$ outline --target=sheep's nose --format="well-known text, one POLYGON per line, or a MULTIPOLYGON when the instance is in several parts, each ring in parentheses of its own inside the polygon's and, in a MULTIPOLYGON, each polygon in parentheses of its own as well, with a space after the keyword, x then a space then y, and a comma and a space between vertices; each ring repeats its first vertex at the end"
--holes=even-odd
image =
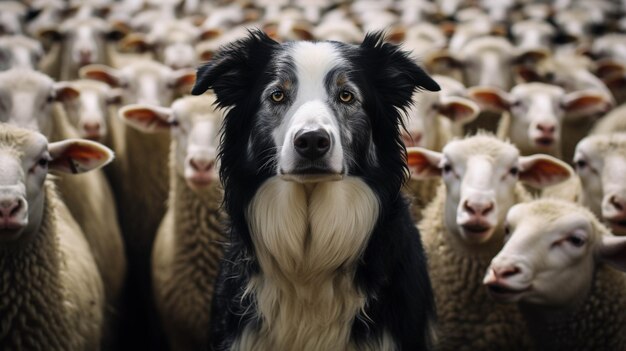
POLYGON ((485 216, 491 212, 494 208, 494 201, 474 201, 466 200, 463 206, 465 211, 472 215, 485 216))
POLYGON ((556 129, 556 127, 554 124, 544 123, 539 123, 538 125, 537 123, 537 128, 542 134, 547 136, 551 136, 555 133, 556 129))
POLYGON ((301 156, 310 160, 315 160, 320 158, 326 154, 330 149, 330 135, 322 129, 319 129, 310 131, 302 130, 296 133, 294 140, 294 146, 296 150, 301 156))
POLYGON ((520 274, 522 270, 519 266, 515 265, 510 265, 512 266, 497 267, 493 267, 492 270, 494 275, 497 280, 506 280, 506 279, 514 276, 520 274))
POLYGON ((96 136, 100 134, 100 123, 98 122, 88 122, 83 125, 83 128, 87 135, 92 136, 96 136))
POLYGON ((0 226, 7 223, 11 222, 15 222, 17 217, 22 213, 25 207, 24 202, 21 198, 15 197, 7 197, 3 198, 0 198, 0 226))
POLYGON ((199 158, 193 158, 191 159, 190 160, 190 164, 193 169, 197 172, 207 172, 211 170, 214 166, 214 160, 205 159, 199 158))

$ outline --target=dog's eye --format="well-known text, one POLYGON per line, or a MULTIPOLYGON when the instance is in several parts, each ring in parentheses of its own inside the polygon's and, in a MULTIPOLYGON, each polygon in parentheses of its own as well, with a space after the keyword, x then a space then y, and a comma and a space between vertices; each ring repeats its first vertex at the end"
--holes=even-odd
POLYGON ((349 103, 353 101, 354 97, 354 95, 350 92, 346 90, 344 90, 340 92, 339 95, 340 100, 344 103, 349 103))
POLYGON ((272 101, 276 103, 280 103, 284 101, 285 97, 285 95, 282 91, 278 90, 271 92, 271 97, 272 101))

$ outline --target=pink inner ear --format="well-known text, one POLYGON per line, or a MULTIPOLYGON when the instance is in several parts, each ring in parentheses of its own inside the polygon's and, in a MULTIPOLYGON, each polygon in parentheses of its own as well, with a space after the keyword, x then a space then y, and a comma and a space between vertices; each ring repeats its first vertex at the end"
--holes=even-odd
POLYGON ((134 109, 127 111, 124 115, 125 118, 132 121, 137 124, 149 127, 155 127, 161 129, 169 128, 170 124, 157 116, 153 110, 140 108, 138 109, 134 109))
POLYGON ((601 105, 606 100, 599 96, 582 96, 577 98, 573 101, 567 105, 567 110, 570 111, 584 110, 590 108, 601 105))
POLYGON ((105 154, 98 149, 79 144, 71 144, 64 150, 61 155, 55 158, 51 163, 51 168, 67 168, 74 174, 81 172, 76 167, 74 160, 76 160, 80 163, 87 164, 95 160, 100 160, 105 157, 105 154))
POLYGON ((527 170, 525 170, 520 173, 520 180, 536 184, 544 184, 549 185, 561 179, 565 179, 571 176, 569 171, 558 164, 545 160, 538 160, 527 170))
POLYGON ((490 91, 473 91, 471 94, 472 99, 477 102, 485 108, 489 108, 501 110, 508 110, 509 106, 508 102, 502 99, 497 93, 490 91))
POLYGON ((116 79, 106 72, 101 70, 87 70, 85 73, 85 77, 91 79, 98 80, 106 83, 110 86, 113 87, 117 87, 118 83, 116 79))
POLYGON ((57 91, 57 100, 62 101, 68 101, 77 98, 80 94, 78 91, 72 88, 68 87, 64 87, 57 91))
POLYGON ((196 77, 195 73, 191 73, 189 74, 185 74, 177 79, 176 84, 176 86, 180 87, 191 86, 195 84, 196 77))
POLYGON ((473 114, 474 110, 467 105, 460 103, 456 102, 452 102, 443 107, 442 108, 441 113, 446 116, 450 117, 454 121, 464 120, 473 114))

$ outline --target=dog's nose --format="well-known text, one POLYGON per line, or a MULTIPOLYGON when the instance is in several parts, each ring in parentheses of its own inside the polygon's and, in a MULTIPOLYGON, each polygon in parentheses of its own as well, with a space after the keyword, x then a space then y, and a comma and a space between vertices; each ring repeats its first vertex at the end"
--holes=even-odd
POLYGON ((302 130, 296 133, 294 140, 294 146, 299 155, 310 160, 318 159, 325 155, 330 149, 330 136, 324 129, 319 129, 315 130, 302 130))

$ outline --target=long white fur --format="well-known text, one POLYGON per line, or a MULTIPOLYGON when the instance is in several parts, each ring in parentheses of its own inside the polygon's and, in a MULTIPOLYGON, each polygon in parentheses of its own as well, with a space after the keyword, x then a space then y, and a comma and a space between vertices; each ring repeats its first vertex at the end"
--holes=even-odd
POLYGON ((351 323, 366 304, 365 296, 353 285, 355 271, 351 269, 362 254, 379 214, 379 201, 371 189, 359 178, 348 177, 336 182, 324 182, 313 185, 287 182, 275 177, 268 180, 260 187, 247 209, 247 218, 262 273, 251 280, 246 292, 253 295, 261 324, 260 331, 249 325, 233 346, 232 350, 359 350, 363 349, 394 350, 396 346, 388 336, 381 339, 378 345, 355 345, 350 342, 351 323))

